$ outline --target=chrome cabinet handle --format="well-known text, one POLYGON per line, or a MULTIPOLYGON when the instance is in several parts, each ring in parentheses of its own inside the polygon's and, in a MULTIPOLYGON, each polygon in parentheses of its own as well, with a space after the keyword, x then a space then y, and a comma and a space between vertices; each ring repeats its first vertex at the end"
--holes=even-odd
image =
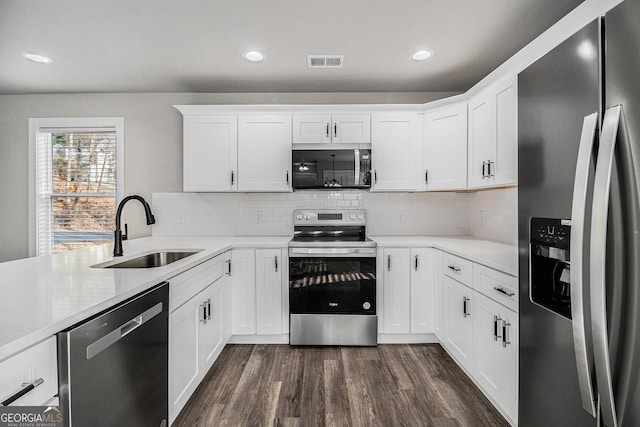
POLYGON ((486 174, 485 170, 487 163, 488 162, 484 161, 482 163, 482 179, 487 178, 487 174, 486 174))
POLYGON ((231 174, 231 184, 233 187, 234 183, 234 172, 232 169, 231 174))
POLYGON ((377 183, 377 170, 374 170, 374 183, 378 184, 377 183))
POLYGON ((494 175, 494 171, 493 173, 492 168, 494 164, 494 162, 490 160, 488 160, 487 163, 487 178, 493 177, 494 175))
POLYGON ((463 298, 463 315, 465 318, 471 315, 471 313, 467 310, 469 309, 468 304, 470 302, 470 298, 469 298, 465 296, 463 298))
POLYGON ((211 320, 211 299, 209 298, 206 303, 207 305, 207 320, 211 320))
POLYGON ((334 138, 338 137, 337 136, 337 123, 335 123, 334 126, 334 138))
POLYGON ((20 390, 3 400, 0 404, 0 406, 8 406, 15 401, 19 399, 37 387, 44 383, 44 378, 39 378, 30 383, 22 383, 20 390))
POLYGON ((201 312, 202 317, 198 320, 204 324, 208 323, 207 322, 207 309, 206 305, 207 303, 205 300, 203 303, 199 305, 201 312))
POLYGON ((457 273, 459 273, 461 270, 461 268, 455 265, 448 265, 447 267, 451 270, 457 273))
POLYGON ((501 287, 494 287, 493 289, 498 292, 508 297, 513 297, 515 294, 515 292, 509 291, 501 287))
POLYGON ((587 346, 587 334, 583 304, 583 286, 589 290, 589 284, 584 282, 587 277, 583 277, 584 269, 585 244, 584 240, 587 227, 585 220, 587 205, 587 194, 590 171, 593 163, 593 148, 597 132, 598 118, 598 113, 596 112, 584 117, 578 151, 574 183, 572 206, 570 246, 572 250, 571 257, 571 271, 570 280, 571 291, 570 295, 573 338, 576 362, 582 405, 587 412, 594 417, 596 416, 596 399, 594 379, 591 375, 594 371, 593 358, 593 349, 587 346))
POLYGON ((276 272, 278 272, 278 258, 277 254, 274 258, 275 273, 276 272))
POLYGON ((326 137, 329 138, 330 136, 329 131, 330 133, 330 123, 327 122, 326 125, 326 137))
POLYGON ((429 173, 429 171, 425 169, 425 183, 428 183, 429 181, 429 177, 428 179, 429 173))
POLYGON ((499 326, 501 323, 502 319, 496 315, 494 315, 494 341, 497 341, 498 339, 503 337, 500 334, 500 330, 499 326))
POLYGON ((289 172, 287 169, 286 174, 286 184, 289 185, 289 172))
POLYGON ((227 270, 225 274, 231 276, 231 259, 229 259, 224 262, 227 264, 227 270))
POLYGON ((504 320, 502 320, 502 334, 503 332, 502 339, 502 344, 504 348, 511 344, 507 335, 508 329, 511 325, 511 324, 504 320))
POLYGON ((418 259, 419 259, 418 255, 415 255, 415 271, 418 271, 418 259))
POLYGON ((389 254, 387 257, 387 270, 390 271, 391 267, 391 257, 389 254))

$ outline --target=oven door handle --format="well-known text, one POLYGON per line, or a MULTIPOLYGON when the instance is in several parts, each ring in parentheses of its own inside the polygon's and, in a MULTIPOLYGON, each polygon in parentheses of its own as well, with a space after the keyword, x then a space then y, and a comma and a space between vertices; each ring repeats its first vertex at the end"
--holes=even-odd
POLYGON ((370 247, 365 248, 289 248, 289 257, 342 257, 346 256, 353 257, 376 257, 376 248, 370 247))

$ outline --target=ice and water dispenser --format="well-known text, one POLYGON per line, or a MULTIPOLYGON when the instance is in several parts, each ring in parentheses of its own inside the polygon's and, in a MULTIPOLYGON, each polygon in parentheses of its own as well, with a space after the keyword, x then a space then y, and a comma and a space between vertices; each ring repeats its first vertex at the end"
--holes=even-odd
POLYGON ((570 286, 570 220, 541 218, 532 218, 530 222, 530 297, 532 302, 567 318, 571 319, 570 286))

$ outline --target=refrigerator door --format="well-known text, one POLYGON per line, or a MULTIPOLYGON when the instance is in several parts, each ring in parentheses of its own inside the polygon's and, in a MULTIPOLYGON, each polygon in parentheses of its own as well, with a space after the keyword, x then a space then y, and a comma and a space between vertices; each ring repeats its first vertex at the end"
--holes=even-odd
MULTIPOLYGON (((530 271, 529 259, 530 221, 532 217, 567 219, 572 218, 572 202, 578 152, 585 117, 600 110, 599 69, 600 23, 597 19, 519 74, 518 87, 519 181, 519 279, 521 295, 529 295, 530 271)), ((574 345, 572 321, 533 303, 523 296, 520 300, 519 401, 519 425, 524 427, 545 425, 586 426, 597 424, 595 419, 584 410, 580 390, 574 345)))
POLYGON ((608 13, 605 18, 605 78, 605 103, 608 109, 621 105, 620 124, 617 129, 611 179, 606 244, 605 279, 606 287, 601 294, 604 298, 606 326, 609 366, 599 366, 601 376, 606 376, 606 369, 610 370, 613 399, 610 407, 606 407, 606 399, 601 401, 604 425, 633 426, 640 425, 640 272, 638 268, 640 261, 640 215, 638 205, 638 189, 640 185, 640 65, 640 2, 627 0, 608 13), (615 414, 615 420, 610 418, 615 414))

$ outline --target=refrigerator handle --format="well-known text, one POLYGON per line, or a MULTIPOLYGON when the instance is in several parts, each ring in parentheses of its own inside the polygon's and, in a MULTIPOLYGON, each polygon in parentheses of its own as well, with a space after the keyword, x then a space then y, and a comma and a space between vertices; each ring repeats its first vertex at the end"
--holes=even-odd
POLYGON ((571 249, 571 266, 570 283, 571 311, 574 347, 582 406, 591 416, 596 417, 596 401, 592 376, 593 368, 593 352, 587 346, 584 310, 584 301, 583 290, 587 288, 587 284, 583 285, 584 252, 585 222, 589 173, 593 159, 592 152, 597 129, 598 113, 597 112, 584 117, 578 153, 573 192, 570 245, 571 249))
POLYGON ((603 423, 609 427, 617 427, 617 417, 613 393, 612 378, 608 344, 609 343, 607 326, 606 295, 606 248, 609 201, 613 163, 618 132, 622 114, 622 107, 618 105, 606 110, 603 121, 595 175, 592 212, 591 236, 590 275, 591 279, 590 288, 594 357, 596 377, 600 399, 600 411, 603 423))

